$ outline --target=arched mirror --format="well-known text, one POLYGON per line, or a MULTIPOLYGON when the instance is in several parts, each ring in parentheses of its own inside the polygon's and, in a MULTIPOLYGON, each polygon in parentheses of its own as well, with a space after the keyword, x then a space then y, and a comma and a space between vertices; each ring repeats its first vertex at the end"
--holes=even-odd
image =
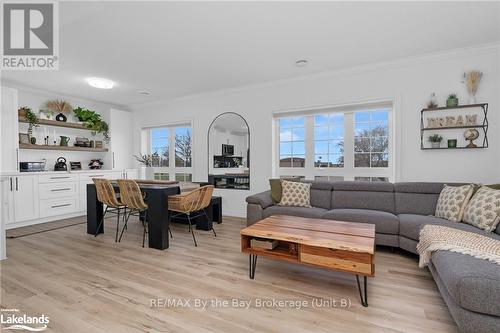
POLYGON ((229 189, 250 190, 250 134, 248 124, 242 116, 236 113, 231 112, 227 112, 216 117, 211 124, 208 131, 208 182, 212 184, 217 188, 229 189))

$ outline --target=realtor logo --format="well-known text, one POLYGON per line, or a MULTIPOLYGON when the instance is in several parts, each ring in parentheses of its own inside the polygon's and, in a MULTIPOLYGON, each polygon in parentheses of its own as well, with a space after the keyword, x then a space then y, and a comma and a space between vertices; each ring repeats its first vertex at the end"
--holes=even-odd
POLYGON ((58 35, 58 11, 56 2, 14 3, 6 3, 4 2, 2 6, 3 29, 2 38, 3 36, 2 47, 3 45, 1 68, 4 69, 27 70, 44 70, 57 69, 58 35))

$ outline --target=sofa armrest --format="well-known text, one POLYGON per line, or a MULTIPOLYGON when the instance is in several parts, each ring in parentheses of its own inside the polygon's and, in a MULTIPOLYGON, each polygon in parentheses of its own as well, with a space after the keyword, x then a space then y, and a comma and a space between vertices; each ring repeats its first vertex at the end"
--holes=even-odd
POLYGON ((271 197, 271 192, 269 189, 268 191, 249 196, 245 199, 248 204, 254 204, 259 205, 264 209, 270 206, 274 205, 274 203, 271 197))

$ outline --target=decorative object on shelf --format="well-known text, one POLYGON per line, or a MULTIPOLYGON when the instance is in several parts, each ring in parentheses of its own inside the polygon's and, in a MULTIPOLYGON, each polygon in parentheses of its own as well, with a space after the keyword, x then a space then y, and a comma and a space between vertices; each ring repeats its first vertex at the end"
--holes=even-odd
POLYGON ((70 138, 66 136, 60 136, 60 146, 68 146, 68 144, 70 140, 70 138))
POLYGON ((458 98, 456 94, 452 93, 451 95, 450 93, 446 101, 446 106, 449 107, 454 107, 458 106, 459 102, 458 98))
POLYGON ((466 115, 466 125, 469 126, 473 126, 477 125, 477 114, 473 114, 475 115, 466 115))
POLYGON ((71 162, 70 160, 70 169, 73 170, 80 170, 82 169, 81 164, 81 162, 77 161, 79 162, 71 162))
POLYGON ((94 140, 90 140, 89 145, 90 143, 90 147, 94 148, 95 146, 95 141, 94 140))
POLYGON ((55 119, 58 121, 62 122, 66 122, 67 121, 67 117, 64 114, 60 113, 58 114, 57 114, 55 119))
POLYGON ((438 107, 438 103, 437 100, 436 95, 435 93, 431 93, 430 99, 427 104, 427 108, 431 109, 436 108, 438 107))
POLYGON ((447 142, 448 148, 457 148, 457 139, 448 139, 447 142))
POLYGON ((29 134, 25 133, 19 133, 19 143, 22 144, 31 144, 29 134))
POLYGON ((67 117, 63 114, 69 113, 71 112, 73 108, 72 108, 71 104, 66 101, 57 99, 53 100, 48 100, 44 105, 44 110, 48 110, 53 112, 51 113, 57 113, 56 118, 57 122, 58 121, 64 122, 67 121, 67 117))
POLYGON ((428 137, 428 141, 431 143, 431 147, 434 148, 440 148, 441 143, 443 139, 443 137, 442 136, 438 134, 435 134, 428 137))
POLYGON ((36 138, 32 136, 31 138, 30 136, 30 143, 34 145, 35 145, 37 140, 36 139, 36 138))
POLYGON ((469 144, 465 147, 470 148, 477 148, 477 145, 473 143, 473 140, 476 140, 479 136, 480 132, 476 129, 467 129, 464 133, 464 135, 465 139, 469 141, 469 144))
POLYGON ((469 103, 471 104, 475 104, 476 100, 475 96, 477 92, 478 87, 482 77, 482 72, 478 71, 470 71, 466 73, 464 73, 464 76, 465 82, 469 96, 469 103))
POLYGON ((146 167, 152 167, 152 155, 146 154, 136 154, 138 155, 133 155, 134 159, 141 164, 146 167))
POLYGON ((24 107, 25 114, 25 118, 27 119, 29 125, 28 126, 28 135, 30 139, 31 139, 33 131, 33 128, 38 127, 38 119, 36 115, 32 111, 30 108, 24 107))
POLYGON ((52 120, 53 118, 54 112, 51 110, 47 110, 43 109, 39 111, 40 117, 41 119, 52 120))
POLYGON ((95 148, 103 148, 103 142, 99 140, 95 140, 95 148))
POLYGON ((94 133, 100 133, 104 136, 104 142, 105 140, 108 144, 110 140, 109 131, 109 127, 107 123, 101 119, 101 115, 91 110, 80 107, 72 110, 80 122, 81 121, 85 127, 89 129, 94 133))
POLYGON ((90 143, 88 138, 82 137, 76 137, 74 146, 79 147, 91 147, 90 143))
POLYGON ((32 111, 31 108, 27 107, 28 106, 23 106, 18 109, 18 117, 25 118, 27 118, 27 113, 28 111, 32 111))
POLYGON ((101 159, 91 159, 90 163, 88 165, 90 169, 101 169, 103 162, 102 163, 101 159))
POLYGON ((56 161, 54 168, 54 171, 67 171, 67 167, 66 160, 64 157, 59 157, 56 161))

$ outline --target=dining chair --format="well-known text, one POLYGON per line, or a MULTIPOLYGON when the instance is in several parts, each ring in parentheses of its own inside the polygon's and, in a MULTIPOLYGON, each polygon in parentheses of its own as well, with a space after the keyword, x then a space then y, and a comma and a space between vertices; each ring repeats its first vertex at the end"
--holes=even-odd
POLYGON ((115 242, 119 241, 118 240, 118 234, 119 230, 120 216, 123 209, 123 218, 125 221, 126 211, 126 207, 124 203, 118 198, 111 183, 108 179, 92 178, 95 185, 97 194, 97 198, 99 202, 103 203, 106 207, 101 220, 96 230, 95 236, 96 238, 102 225, 105 217, 107 213, 116 214, 117 216, 117 223, 115 237, 115 242))
MULTIPOLYGON (((194 230, 191 220, 204 215, 208 220, 209 218, 205 211, 205 210, 210 204, 214 188, 214 185, 207 185, 186 193, 174 195, 168 197, 168 210, 177 213, 173 215, 170 213, 170 218, 176 217, 177 218, 187 218, 189 225, 189 230, 192 234, 193 240, 197 247, 197 242, 195 237, 194 230)), ((212 225, 212 231, 215 237, 217 236, 212 225)))
MULTIPOLYGON (((137 182, 133 180, 119 179, 118 183, 120 191, 121 200, 126 206, 129 210, 122 230, 118 241, 120 242, 122 238, 124 231, 127 230, 127 226, 130 216, 138 216, 143 226, 143 236, 142 247, 146 246, 145 245, 145 236, 148 231, 147 225, 148 221, 148 205, 144 200, 144 196, 137 182)), ((172 238, 172 234, 169 228, 170 235, 172 238)))

